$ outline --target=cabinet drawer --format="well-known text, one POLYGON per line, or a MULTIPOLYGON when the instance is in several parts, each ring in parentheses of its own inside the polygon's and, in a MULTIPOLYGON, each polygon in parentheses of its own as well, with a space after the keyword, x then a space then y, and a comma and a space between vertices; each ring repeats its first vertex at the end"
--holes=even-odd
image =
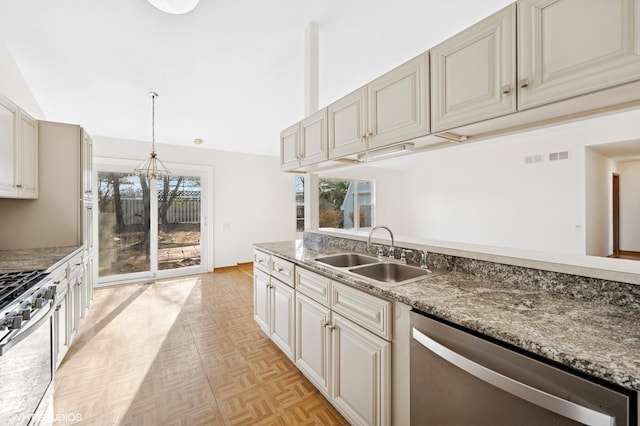
POLYGON ((294 265, 293 263, 277 257, 272 255, 271 262, 271 275, 279 280, 284 283, 292 287, 294 286, 294 265))
POLYGON ((332 282, 331 289, 331 306, 334 311, 339 313, 358 324, 387 340, 391 340, 392 336, 392 306, 391 302, 363 292, 357 289, 338 282, 332 282))
POLYGON ((330 303, 330 290, 331 280, 328 278, 301 268, 296 268, 296 279, 295 283, 296 289, 320 303, 328 307, 330 303))
POLYGON ((269 273, 271 266, 271 256, 264 252, 258 250, 254 250, 254 266, 259 269, 265 272, 269 273))

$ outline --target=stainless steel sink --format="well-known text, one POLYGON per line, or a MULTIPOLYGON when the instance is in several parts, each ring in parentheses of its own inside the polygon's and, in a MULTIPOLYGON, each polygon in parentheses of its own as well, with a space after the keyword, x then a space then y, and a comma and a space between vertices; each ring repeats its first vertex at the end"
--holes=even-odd
POLYGON ((389 287, 393 287, 406 284, 428 276, 434 275, 431 271, 404 264, 385 262, 378 263, 349 269, 349 272, 369 278, 389 287))
POLYGON ((377 263, 378 259, 368 256, 355 253, 346 253, 344 254, 340 254, 324 256, 316 258, 315 260, 322 263, 332 266, 337 267, 344 268, 377 263))

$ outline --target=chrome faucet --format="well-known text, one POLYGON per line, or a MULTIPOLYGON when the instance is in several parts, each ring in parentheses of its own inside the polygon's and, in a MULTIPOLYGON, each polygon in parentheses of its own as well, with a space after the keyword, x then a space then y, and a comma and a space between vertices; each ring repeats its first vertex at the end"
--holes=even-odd
MULTIPOLYGON (((372 228, 368 236, 367 245, 367 247, 370 247, 371 243, 371 239, 374 232, 379 229, 384 229, 388 231, 390 236, 391 242, 391 244, 389 250, 389 257, 391 258, 395 258, 394 237, 392 232, 389 227, 383 225, 379 225, 372 228)), ((382 250, 379 250, 378 255, 380 257, 382 257, 382 250)))
POLYGON ((429 273, 432 272, 428 269, 427 262, 428 253, 426 249, 421 250, 422 254, 421 255, 421 263, 420 268, 425 270, 429 272, 429 273))

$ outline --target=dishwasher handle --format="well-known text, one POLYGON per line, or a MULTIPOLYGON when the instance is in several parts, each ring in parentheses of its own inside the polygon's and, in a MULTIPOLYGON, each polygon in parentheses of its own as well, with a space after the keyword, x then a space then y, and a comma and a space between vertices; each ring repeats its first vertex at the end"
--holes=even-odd
POLYGON ((615 426, 615 418, 611 416, 563 399, 515 380, 481 365, 455 352, 432 339, 413 327, 412 336, 420 344, 438 356, 477 378, 519 398, 572 420, 591 426, 615 426))

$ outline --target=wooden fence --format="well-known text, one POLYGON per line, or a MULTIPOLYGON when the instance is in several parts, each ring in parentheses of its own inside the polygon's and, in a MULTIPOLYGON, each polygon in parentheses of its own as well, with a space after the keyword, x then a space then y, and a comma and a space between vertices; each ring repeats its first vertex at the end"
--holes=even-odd
MULTIPOLYGON (((177 200, 172 203, 167 213, 167 219, 169 223, 196 223, 200 222, 200 210, 201 208, 199 199, 188 199, 186 200, 177 200)), ((143 215, 143 200, 135 199, 121 199, 123 218, 125 225, 138 224, 142 223, 143 215)), ((102 209, 101 213, 109 213, 114 211, 114 203, 108 203, 106 208, 102 209)))

